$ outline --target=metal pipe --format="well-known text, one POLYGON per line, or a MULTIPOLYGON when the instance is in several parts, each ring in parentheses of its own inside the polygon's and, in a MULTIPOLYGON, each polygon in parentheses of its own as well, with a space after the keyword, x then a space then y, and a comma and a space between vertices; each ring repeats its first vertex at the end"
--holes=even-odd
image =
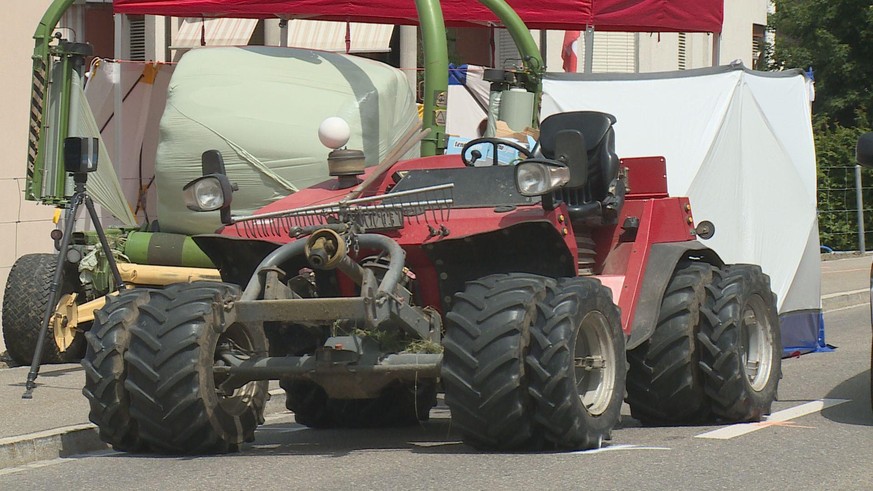
POLYGON ((584 56, 584 67, 583 69, 584 73, 593 73, 594 44, 594 26, 588 26, 585 31, 584 38, 585 43, 584 56))
POLYGON ((866 252, 865 243, 864 216, 863 203, 861 166, 856 164, 855 167, 856 194, 857 210, 858 236, 859 250, 862 254, 866 252))
POLYGON ((392 293, 397 286, 402 276, 405 263, 405 252, 398 243, 388 237, 376 234, 361 234, 357 236, 357 241, 361 248, 369 248, 380 249, 388 252, 390 257, 388 269, 378 288, 378 294, 392 293))
POLYGON ((318 361, 315 356, 310 355, 298 357, 268 357, 255 360, 246 360, 235 366, 214 366, 213 371, 217 374, 226 374, 236 378, 237 382, 259 380, 268 380, 297 375, 304 375, 315 377, 349 374, 383 376, 387 375, 398 376, 408 375, 429 378, 439 376, 442 354, 393 354, 388 356, 378 365, 327 364, 318 361))
POLYGON ((258 266, 249 281, 242 295, 240 300, 245 301, 251 301, 257 299, 263 289, 263 280, 261 274, 262 271, 275 267, 289 260, 294 257, 303 253, 306 241, 298 240, 279 247, 267 256, 258 266))
POLYGON ((421 146, 421 157, 442 154, 446 147, 445 128, 445 113, 447 105, 448 83, 448 51, 444 19, 439 0, 415 0, 416 7, 422 32, 424 55, 424 62, 425 84, 423 97, 424 103, 424 110, 422 119, 423 127, 432 129, 431 135, 423 140, 421 146))

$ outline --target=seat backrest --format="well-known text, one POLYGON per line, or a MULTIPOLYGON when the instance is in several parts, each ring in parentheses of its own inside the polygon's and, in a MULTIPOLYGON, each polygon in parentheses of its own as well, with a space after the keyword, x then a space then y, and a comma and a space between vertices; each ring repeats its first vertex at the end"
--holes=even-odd
POLYGON ((558 131, 572 129, 581 131, 585 139, 588 156, 588 185, 591 195, 591 199, 599 201, 606 197, 609 184, 617 177, 619 170, 619 159, 615 152, 614 145, 614 131, 612 127, 616 122, 616 118, 610 114, 593 111, 576 111, 554 114, 543 120, 540 126, 540 136, 539 145, 543 156, 550 159, 554 158, 555 145, 558 131))

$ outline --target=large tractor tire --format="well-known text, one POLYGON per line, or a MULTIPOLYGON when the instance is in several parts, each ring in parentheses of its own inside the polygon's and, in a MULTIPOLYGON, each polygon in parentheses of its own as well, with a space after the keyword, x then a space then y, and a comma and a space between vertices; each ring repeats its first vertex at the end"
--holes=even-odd
POLYGON ((757 421, 770 412, 772 403, 776 398, 778 383, 781 376, 781 336, 775 296, 770 289, 769 278, 755 265, 732 265, 716 271, 714 279, 709 287, 711 292, 703 309, 704 318, 699 335, 701 346, 700 365, 705 376, 706 393, 710 399, 713 413, 724 421, 735 422, 757 421))
POLYGON ((610 290, 591 278, 562 279, 557 288, 550 288, 549 297, 541 304, 539 320, 531 331, 531 346, 527 361, 529 367, 530 392, 536 402, 535 423, 544 430, 543 435, 546 441, 559 449, 598 449, 618 423, 624 394, 627 365, 619 311, 612 299, 610 290))
POLYGON ((554 280, 523 274, 498 274, 468 282, 464 291, 456 294, 453 307, 446 317, 447 321, 442 368, 442 378, 445 390, 445 400, 451 412, 453 426, 459 429, 465 442, 477 448, 498 449, 517 449, 530 444, 532 435, 532 403, 528 390, 524 359, 528 348, 531 326, 537 317, 537 303, 545 299, 547 285, 554 285, 554 280))
POLYGON ((125 386, 131 397, 131 413, 138 424, 141 438, 155 451, 174 454, 199 454, 235 451, 241 443, 254 440, 254 430, 262 421, 268 386, 267 381, 252 381, 228 394, 216 390, 224 379, 213 372, 223 350, 232 350, 242 355, 267 356, 267 340, 261 328, 240 323, 225 325, 223 317, 224 305, 240 297, 240 289, 234 285, 206 282, 172 285, 163 290, 148 290, 148 302, 140 307, 139 320, 131 329, 132 340, 125 358, 128 366, 128 375, 125 386))
POLYGON ((665 290, 656 327, 650 339, 628 353, 630 367, 628 375, 627 398, 633 417, 648 425, 667 424, 694 424, 705 420, 709 413, 708 401, 705 394, 703 377, 699 364, 699 353, 697 338, 701 320, 701 310, 706 298, 706 287, 713 279, 713 267, 707 263, 683 261, 677 267, 665 290))
POLYGON ((136 421, 131 418, 129 397, 124 385, 127 375, 127 368, 123 358, 130 344, 130 330, 139 316, 139 309, 149 297, 145 292, 138 290, 124 290, 117 296, 108 296, 106 305, 95 313, 95 321, 91 330, 85 333, 87 348, 82 363, 85 370, 85 384, 83 392, 90 404, 89 419, 98 426, 100 438, 118 451, 137 451, 143 449, 143 444, 140 439, 136 421))
MULTIPOLYGON (((47 306, 50 301, 52 283, 57 264, 57 254, 27 254, 18 258, 11 269, 5 288, 3 303, 3 336, 9 356, 17 363, 23 365, 31 364, 47 306)), ((85 350, 85 341, 83 333, 78 330, 71 344, 63 352, 55 341, 54 333, 50 327, 45 340, 41 362, 45 364, 77 362, 82 358, 85 350)), ((75 293, 78 275, 66 275, 60 287, 62 295, 75 293)))

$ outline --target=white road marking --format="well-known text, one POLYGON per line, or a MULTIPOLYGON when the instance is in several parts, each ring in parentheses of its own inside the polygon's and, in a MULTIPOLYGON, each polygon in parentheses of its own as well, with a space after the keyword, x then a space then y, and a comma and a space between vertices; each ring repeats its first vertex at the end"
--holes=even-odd
POLYGON ((830 274, 841 273, 859 271, 870 271, 870 268, 855 268, 857 269, 835 270, 823 270, 822 273, 825 274, 830 274))
POLYGON ((861 289, 857 290, 840 292, 835 293, 827 294, 821 296, 822 300, 844 296, 860 294, 866 294, 870 292, 870 288, 861 289))
POLYGON ((667 447, 656 447, 632 445, 611 445, 595 449, 571 452, 573 454, 592 454, 624 450, 672 450, 667 447))
POLYGON ((695 438, 719 439, 722 440, 730 439, 772 426, 776 423, 783 422, 817 412, 850 401, 843 399, 823 399, 810 402, 798 406, 773 413, 767 417, 764 421, 756 423, 744 423, 732 425, 698 435, 695 438))
POLYGON ((861 304, 853 305, 845 307, 843 307, 835 309, 830 309, 824 312, 827 314, 855 308, 860 307, 869 308, 871 304, 867 303, 863 303, 861 304))

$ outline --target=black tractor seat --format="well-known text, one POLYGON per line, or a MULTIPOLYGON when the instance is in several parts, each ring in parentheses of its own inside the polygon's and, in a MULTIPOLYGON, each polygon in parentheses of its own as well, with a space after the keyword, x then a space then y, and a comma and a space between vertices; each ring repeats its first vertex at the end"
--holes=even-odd
POLYGON ((617 119, 611 114, 593 111, 576 111, 554 114, 543 120, 540 126, 540 151, 545 158, 555 159, 555 146, 558 133, 565 130, 577 130, 584 137, 588 160, 588 178, 585 184, 576 188, 565 188, 556 192, 555 199, 566 203, 572 219, 585 222, 592 225, 614 223, 623 204, 626 187, 625 179, 620 170, 620 160, 615 152, 614 133, 613 126, 617 119))

